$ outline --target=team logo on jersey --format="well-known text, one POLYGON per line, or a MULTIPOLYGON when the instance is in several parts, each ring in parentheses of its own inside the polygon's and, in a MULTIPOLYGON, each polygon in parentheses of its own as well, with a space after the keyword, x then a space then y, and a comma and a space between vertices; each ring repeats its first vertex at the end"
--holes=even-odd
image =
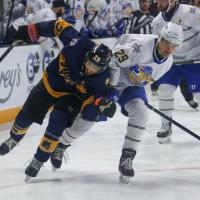
POLYGON ((138 53, 142 52, 141 51, 141 49, 140 49, 142 45, 139 45, 139 44, 135 42, 135 44, 134 42, 132 46, 133 48, 133 52, 138 53))
POLYGON ((67 21, 61 20, 57 20, 55 25, 54 32, 57 37, 59 37, 62 31, 66 28, 70 26, 70 25, 67 21))

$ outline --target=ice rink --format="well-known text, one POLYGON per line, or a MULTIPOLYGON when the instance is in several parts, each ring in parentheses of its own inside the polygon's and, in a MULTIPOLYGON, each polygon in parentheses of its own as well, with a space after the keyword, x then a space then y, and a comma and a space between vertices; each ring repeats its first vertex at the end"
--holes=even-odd
MULTIPOLYGON (((170 144, 160 145, 157 140, 156 133, 160 127, 160 120, 158 115, 149 110, 150 119, 137 156, 134 162, 135 176, 128 185, 119 183, 118 178, 118 163, 121 153, 121 149, 126 129, 127 118, 123 117, 118 108, 118 111, 114 118, 105 123, 98 123, 84 136, 76 141, 68 151, 70 159, 67 164, 63 164, 62 169, 54 173, 51 170, 50 162, 46 163, 41 169, 37 177, 29 183, 24 182, 25 175, 24 172, 25 168, 35 153, 38 144, 47 124, 47 119, 43 126, 33 125, 24 139, 10 154, 0 158, 0 200, 200 200, 200 142, 177 127, 173 126, 173 142, 170 144)), ((188 106, 181 96, 178 91, 175 97, 175 110, 174 119, 191 130, 200 135, 200 112, 192 109, 188 106)), ((0 143, 8 136, 10 130, 0 129, 0 143)), ((149 103, 153 105, 157 108, 159 103, 150 97, 149 103)))

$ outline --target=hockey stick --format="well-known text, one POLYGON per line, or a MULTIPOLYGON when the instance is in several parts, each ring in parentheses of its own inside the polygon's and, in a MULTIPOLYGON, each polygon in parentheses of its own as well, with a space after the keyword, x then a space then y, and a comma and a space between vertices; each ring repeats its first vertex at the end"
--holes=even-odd
POLYGON ((14 42, 6 49, 6 51, 1 55, 0 60, 0 64, 6 56, 11 52, 14 47, 22 42, 21 40, 18 40, 14 42))
POLYGON ((200 64, 200 60, 191 60, 187 61, 183 61, 173 62, 173 64, 200 64))
POLYGON ((86 27, 90 27, 95 18, 98 16, 99 11, 95 11, 94 15, 93 15, 92 19, 88 20, 87 25, 86 23, 85 21, 86 27))
POLYGON ((179 123, 166 115, 157 109, 152 106, 148 104, 147 105, 148 108, 156 113, 170 122, 186 132, 198 140, 200 140, 200 136, 190 130, 179 123))
POLYGON ((11 6, 9 14, 8 22, 7 23, 5 36, 3 42, 4 45, 5 43, 5 39, 6 39, 9 27, 12 16, 14 6, 15 0, 13 0, 11 6))

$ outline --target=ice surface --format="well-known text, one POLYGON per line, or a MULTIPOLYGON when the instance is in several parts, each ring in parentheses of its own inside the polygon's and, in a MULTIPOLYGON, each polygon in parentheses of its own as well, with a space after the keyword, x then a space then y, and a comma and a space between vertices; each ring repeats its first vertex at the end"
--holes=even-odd
MULTIPOLYGON (((44 133, 48 120, 45 121, 43 126, 33 125, 24 139, 11 153, 0 158, 0 200, 94 200, 166 200, 200 200, 200 142, 180 129, 173 126, 173 142, 170 144, 160 145, 157 140, 156 133, 160 127, 160 120, 158 115, 149 110, 150 119, 137 156, 134 162, 135 176, 127 186, 118 182, 118 164, 126 128, 127 119, 118 111, 114 118, 105 123, 98 123, 85 135, 74 142, 72 146, 68 151, 70 158, 67 164, 63 165, 61 170, 52 173, 49 161, 41 169, 37 177, 29 183, 24 182, 25 175, 24 172, 26 166, 33 156, 41 137, 44 133)), ((193 110, 186 104, 178 91, 175 97, 175 102, 176 106, 174 118, 183 125, 200 135, 200 112, 193 110)), ((0 142, 8 137, 9 130, 0 130, 0 142)), ((157 108, 158 102, 154 99, 150 97, 150 103, 157 108)))

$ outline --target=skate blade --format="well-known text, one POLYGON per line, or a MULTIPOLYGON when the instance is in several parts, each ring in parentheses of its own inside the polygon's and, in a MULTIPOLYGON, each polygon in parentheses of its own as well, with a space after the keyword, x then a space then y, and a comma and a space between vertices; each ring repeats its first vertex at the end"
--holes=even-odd
POLYGON ((32 178, 28 175, 26 175, 25 180, 25 182, 29 182, 31 179, 32 178))
POLYGON ((172 142, 171 137, 172 136, 170 136, 163 138, 159 138, 159 143, 162 144, 167 144, 172 142))
POLYGON ((122 174, 120 174, 119 179, 120 182, 124 184, 128 184, 130 181, 130 177, 129 176, 125 176, 122 174))

